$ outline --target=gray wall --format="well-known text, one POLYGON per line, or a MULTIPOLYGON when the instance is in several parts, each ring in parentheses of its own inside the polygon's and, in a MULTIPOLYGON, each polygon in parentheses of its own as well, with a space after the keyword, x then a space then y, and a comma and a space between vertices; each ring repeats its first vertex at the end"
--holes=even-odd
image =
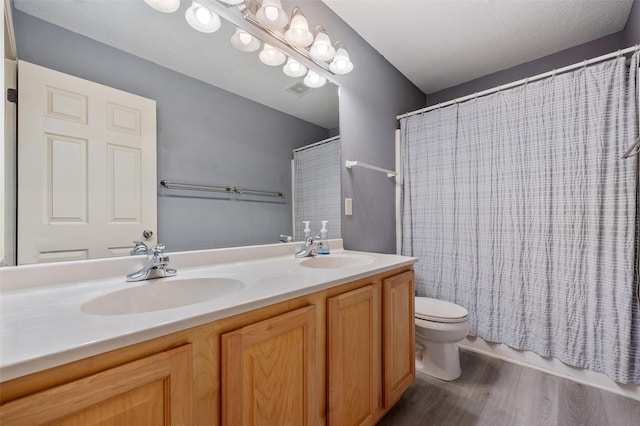
MULTIPOLYGON (((334 77, 340 86, 340 132, 343 144, 342 160, 357 160, 388 169, 395 169, 395 130, 399 126, 395 116, 424 106, 425 95, 325 5, 318 0, 300 2, 311 28, 322 23, 333 42, 343 41, 355 66, 351 74, 334 77)), ((395 180, 388 178, 385 174, 364 169, 347 169, 342 167, 342 179, 343 197, 353 198, 353 216, 343 216, 342 231, 345 247, 349 249, 389 253, 395 253, 395 180)), ((286 9, 290 10, 291 3, 287 3, 286 9)))
POLYGON ((623 32, 623 46, 628 47, 640 43, 640 5, 638 1, 634 1, 627 23, 623 32))
POLYGON ((234 185, 247 188, 280 191, 287 195, 286 203, 274 203, 230 200, 230 196, 171 191, 158 187, 158 237, 171 251, 277 242, 281 233, 291 234, 291 173, 290 164, 293 149, 329 137, 330 131, 290 116, 94 41, 14 10, 13 14, 18 54, 20 59, 156 100, 158 125, 158 179, 217 185, 234 185), (285 133, 273 129, 286 129, 285 133), (237 115, 241 111, 242 121, 237 115))
POLYGON ((559 68, 602 55, 640 43, 640 6, 638 2, 634 2, 629 18, 624 30, 605 37, 534 60, 511 68, 487 75, 477 79, 427 95, 426 102, 428 106, 447 101, 511 82, 559 68))

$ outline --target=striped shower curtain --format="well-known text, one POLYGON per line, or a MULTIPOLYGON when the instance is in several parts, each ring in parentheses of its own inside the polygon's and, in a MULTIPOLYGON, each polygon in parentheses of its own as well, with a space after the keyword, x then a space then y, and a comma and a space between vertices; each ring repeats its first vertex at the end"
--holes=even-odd
POLYGON ((471 317, 471 335, 560 360, 568 364, 602 373, 621 383, 640 383, 640 311, 637 285, 637 202, 638 160, 620 158, 637 136, 638 115, 636 77, 638 62, 637 53, 629 63, 622 57, 401 120, 404 179, 402 253, 420 258, 416 266, 417 294, 452 301, 469 309, 471 317))
POLYGON ((341 238, 341 140, 337 138, 324 143, 313 144, 294 151, 294 238, 297 242, 303 239, 303 226, 302 221, 310 221, 312 235, 319 235, 322 220, 328 220, 328 239, 341 238))

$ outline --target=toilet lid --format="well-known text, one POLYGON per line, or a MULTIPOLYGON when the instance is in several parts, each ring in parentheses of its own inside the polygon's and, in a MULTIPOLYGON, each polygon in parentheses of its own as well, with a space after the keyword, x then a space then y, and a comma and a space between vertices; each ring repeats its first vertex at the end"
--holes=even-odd
POLYGON ((454 323, 464 321, 468 316, 468 311, 463 307, 453 303, 436 299, 423 297, 415 297, 415 317, 421 319, 429 321, 454 323))

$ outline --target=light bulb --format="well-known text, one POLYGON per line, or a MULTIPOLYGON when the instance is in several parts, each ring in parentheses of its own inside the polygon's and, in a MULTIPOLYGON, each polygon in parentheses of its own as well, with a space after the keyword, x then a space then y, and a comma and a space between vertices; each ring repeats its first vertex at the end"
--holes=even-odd
POLYGON ((235 33, 231 36, 230 41, 233 46, 237 49, 244 52, 254 52, 260 48, 260 42, 254 37, 250 34, 239 28, 236 28, 235 33))
POLYGON ((262 51, 260 52, 259 57, 260 61, 266 65, 273 66, 278 66, 283 64, 286 60, 286 55, 280 51, 269 44, 265 43, 262 51))
POLYGON ((309 31, 307 19, 300 12, 292 17, 288 30, 284 34, 285 38, 289 44, 295 47, 308 47, 313 41, 313 34, 309 31))
POLYGON ((185 18, 191 27, 201 32, 208 33, 216 32, 221 26, 221 21, 217 14, 212 12, 195 1, 193 1, 191 6, 185 11, 185 18))
POLYGON ((272 21, 276 21, 278 17, 279 13, 279 12, 278 8, 271 6, 267 6, 265 9, 265 15, 268 20, 272 21))
POLYGON ((316 36, 314 41, 310 48, 309 52, 311 57, 319 61, 330 61, 335 54, 335 50, 331 44, 330 40, 327 34, 323 31, 319 31, 316 36))
POLYGON ((243 45, 248 45, 253 39, 253 37, 249 34, 243 31, 238 34, 238 37, 240 41, 243 45))
POLYGON ((301 64, 297 61, 291 58, 288 58, 287 63, 283 68, 283 72, 287 75, 291 77, 299 77, 304 76, 307 72, 307 68, 301 64))
POLYGON ((180 0, 144 0, 149 6, 158 11, 165 13, 173 13, 179 8, 180 4, 180 0))
POLYGON ((303 81, 306 86, 313 88, 318 88, 324 86, 326 83, 326 79, 315 72, 311 70, 309 70, 306 76, 303 81))
POLYGON ((212 18, 211 13, 208 9, 206 9, 203 7, 198 7, 196 10, 196 17, 198 21, 204 25, 206 25, 210 23, 212 18))
POLYGON ((353 64, 350 60, 347 52, 343 47, 339 47, 337 51, 333 60, 329 66, 330 70, 336 74, 347 74, 353 70, 353 64))
POLYGON ((256 11, 255 17, 259 24, 265 29, 281 31, 288 23, 288 17, 282 6, 280 0, 262 0, 261 7, 256 11))

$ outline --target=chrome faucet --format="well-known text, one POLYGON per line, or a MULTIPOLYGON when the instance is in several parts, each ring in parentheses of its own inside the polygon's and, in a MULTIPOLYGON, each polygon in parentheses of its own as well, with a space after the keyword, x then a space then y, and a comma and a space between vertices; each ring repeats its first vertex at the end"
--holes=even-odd
POLYGON ((305 240, 305 246, 299 251, 295 254, 295 258, 300 258, 309 257, 317 255, 317 250, 320 246, 320 239, 319 235, 314 237, 307 237, 305 240))
POLYGON ((286 243, 293 242, 293 237, 288 235, 282 234, 280 234, 280 240, 278 240, 282 243, 286 243))
POLYGON ((131 254, 147 254, 147 261, 144 267, 140 270, 127 275, 126 280, 129 281, 139 281, 157 278, 171 277, 177 274, 177 270, 168 267, 170 260, 169 256, 165 256, 164 251, 165 247, 162 243, 149 248, 144 249, 146 245, 140 242, 136 242, 136 247, 132 250, 131 254))
POLYGON ((133 249, 130 253, 130 255, 133 255, 148 254, 149 250, 149 248, 144 242, 140 241, 133 241, 135 245, 133 249))

